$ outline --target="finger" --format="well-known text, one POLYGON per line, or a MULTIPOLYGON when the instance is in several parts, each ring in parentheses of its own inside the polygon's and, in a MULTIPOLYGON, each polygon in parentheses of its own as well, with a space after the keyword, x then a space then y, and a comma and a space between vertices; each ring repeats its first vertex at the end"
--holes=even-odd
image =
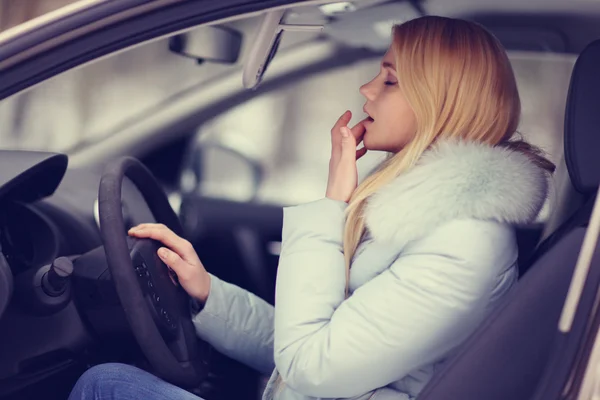
POLYGON ((141 224, 129 230, 129 235, 141 238, 150 238, 159 241, 176 253, 185 260, 189 261, 193 261, 195 253, 194 249, 188 241, 180 237, 163 224, 141 224))
POLYGON ((164 247, 158 249, 157 253, 161 260, 177 274, 178 278, 183 279, 182 275, 185 276, 188 268, 190 267, 178 254, 164 247))
POLYGON ((367 149, 366 147, 362 147, 356 151, 356 160, 360 159, 362 157, 367 153, 367 149))
POLYGON ((154 231, 155 230, 160 229, 160 224, 154 223, 143 223, 129 229, 127 233, 131 236, 142 238, 148 238, 150 233, 154 231))
POLYGON ((341 128, 342 144, 341 142, 342 148, 342 156, 341 154, 342 159, 356 161, 356 140, 348 127, 341 128))
POLYGON ((335 135, 339 132, 339 129, 347 125, 350 121, 352 117, 352 113, 348 110, 347 109, 340 117, 335 124, 331 131, 332 134, 335 135))
POLYGON ((193 252, 193 248, 189 242, 176 234, 169 228, 162 224, 154 224, 149 223, 145 224, 141 224, 129 230, 129 235, 139 238, 150 238, 161 242, 172 250, 178 253, 182 257, 187 259, 190 255, 190 251, 193 252))
POLYGON ((142 228, 150 226, 156 224, 150 223, 142 223, 130 228, 130 231, 133 230, 142 228))
POLYGON ((352 133, 356 139, 357 143, 361 141, 366 131, 366 129, 364 123, 368 118, 367 118, 358 122, 355 126, 350 129, 352 133))

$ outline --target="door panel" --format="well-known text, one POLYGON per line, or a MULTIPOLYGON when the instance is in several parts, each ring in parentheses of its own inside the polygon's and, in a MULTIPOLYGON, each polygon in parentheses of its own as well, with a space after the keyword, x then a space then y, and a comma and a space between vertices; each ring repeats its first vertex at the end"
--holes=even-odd
POLYGON ((197 195, 187 195, 182 199, 181 214, 187 239, 191 241, 208 271, 220 278, 244 288, 273 304, 276 272, 278 260, 278 247, 281 241, 281 232, 283 220, 282 206, 275 206, 208 198, 197 195))

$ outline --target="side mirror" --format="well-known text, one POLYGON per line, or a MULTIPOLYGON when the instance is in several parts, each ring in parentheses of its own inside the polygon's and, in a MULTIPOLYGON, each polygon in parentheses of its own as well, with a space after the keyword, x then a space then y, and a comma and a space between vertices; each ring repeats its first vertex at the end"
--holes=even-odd
POLYGON ((215 140, 204 140, 196 143, 193 147, 189 160, 182 173, 180 181, 180 189, 182 193, 195 193, 199 195, 241 201, 253 201, 256 197, 264 176, 264 168, 260 161, 245 153, 241 150, 222 142, 215 140))
POLYGON ((199 64, 207 61, 219 63, 232 64, 236 63, 241 52, 242 34, 232 29, 216 26, 206 26, 172 37, 169 42, 169 48, 173 53, 197 60, 199 64))

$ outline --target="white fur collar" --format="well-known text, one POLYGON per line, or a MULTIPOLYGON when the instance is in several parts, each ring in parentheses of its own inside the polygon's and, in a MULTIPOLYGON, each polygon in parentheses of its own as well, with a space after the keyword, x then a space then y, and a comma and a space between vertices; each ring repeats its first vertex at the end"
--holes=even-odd
POLYGON ((412 240, 422 237, 438 226, 453 219, 471 218, 497 221, 516 225, 531 222, 538 214, 546 199, 548 182, 547 173, 532 163, 527 155, 506 149, 472 142, 444 141, 437 143, 429 150, 424 153, 414 167, 383 187, 369 198, 365 211, 365 223, 373 239, 403 245, 412 240))

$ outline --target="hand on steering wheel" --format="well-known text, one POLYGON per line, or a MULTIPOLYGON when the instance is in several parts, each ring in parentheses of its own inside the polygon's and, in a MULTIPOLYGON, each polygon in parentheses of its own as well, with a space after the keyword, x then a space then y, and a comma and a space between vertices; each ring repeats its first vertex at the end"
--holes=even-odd
POLYGON ((130 236, 141 238, 147 238, 157 240, 167 247, 162 247, 156 252, 162 261, 176 273, 179 283, 189 295, 203 303, 206 302, 210 289, 210 276, 204 267, 191 243, 177 235, 173 231, 163 224, 144 223, 132 228, 128 232, 130 236))
MULTIPOLYGON (((207 377, 210 346, 198 338, 193 322, 188 292, 201 298, 208 295, 209 278, 191 245, 181 238, 183 230, 179 218, 173 210, 163 189, 145 166, 136 159, 125 157, 107 166, 100 183, 98 199, 100 228, 108 268, 120 302, 133 335, 150 364, 154 373, 163 379, 181 387, 195 387, 207 377), (125 177, 129 179, 139 191, 158 225, 154 224, 145 237, 128 240, 123 215, 122 188, 125 177), (158 257, 159 242, 173 250, 167 258, 158 257), (181 284, 172 284, 177 282, 168 266, 176 270, 181 284)), ((139 235, 145 234, 143 229, 139 235)))

